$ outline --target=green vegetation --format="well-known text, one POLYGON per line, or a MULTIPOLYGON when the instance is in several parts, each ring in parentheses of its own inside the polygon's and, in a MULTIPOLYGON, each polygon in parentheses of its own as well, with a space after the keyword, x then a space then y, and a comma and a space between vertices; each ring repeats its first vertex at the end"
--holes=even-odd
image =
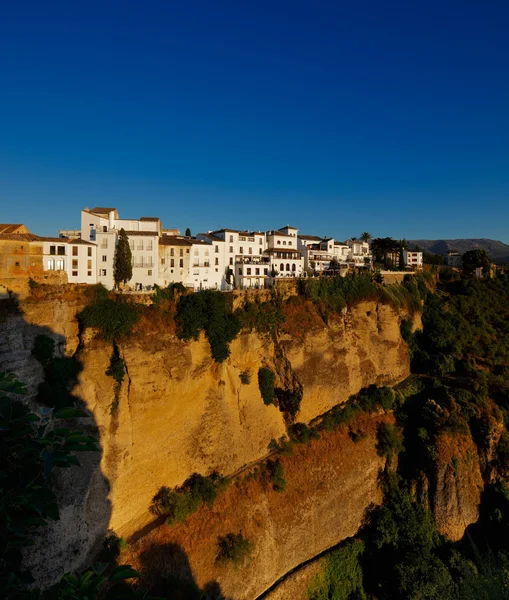
POLYGON ((206 290, 181 297, 178 303, 175 320, 177 325, 177 334, 180 339, 187 340, 198 340, 201 331, 204 331, 209 342, 213 358, 218 362, 222 362, 227 359, 230 353, 229 345, 235 338, 240 331, 241 326, 238 317, 233 314, 228 304, 228 299, 227 295, 218 291, 206 290))
POLYGON ((467 276, 471 276, 474 272, 476 268, 482 268, 482 272, 483 276, 490 277, 490 271, 491 259, 488 253, 485 249, 478 249, 470 250, 464 253, 462 258, 463 264, 463 270, 467 276))
POLYGON ((119 356, 118 350, 115 346, 112 354, 110 358, 110 364, 105 374, 112 377, 116 381, 119 386, 122 384, 126 371, 125 361, 119 356))
POLYGON ((153 514, 157 516, 164 516, 170 525, 183 522, 192 514, 204 503, 210 506, 214 504, 217 494, 229 484, 229 480, 222 478, 216 473, 206 477, 199 474, 195 473, 184 482, 181 486, 174 489, 163 486, 154 497, 149 510, 153 514))
POLYGON ((273 404, 275 401, 275 394, 274 390, 275 378, 275 373, 268 368, 263 367, 258 370, 258 383, 261 395, 264 402, 267 405, 273 404))
POLYGON ((249 385, 251 380, 251 374, 249 369, 246 370, 241 372, 239 376, 242 385, 249 385))
POLYGON ((313 440, 320 439, 320 435, 315 427, 309 427, 303 423, 295 423, 288 428, 289 435, 291 440, 299 444, 307 444, 313 440))
POLYGON ((96 295, 92 302, 87 306, 77 315, 82 328, 90 327, 98 329, 105 340, 113 342, 131 334, 132 329, 139 319, 139 310, 137 306, 120 295, 116 296, 114 299, 109 297, 107 290, 102 286, 97 286, 96 295))
POLYGON ((287 483, 284 477, 284 469, 282 464, 279 459, 273 460, 269 459, 266 464, 271 483, 274 491, 279 492, 284 492, 286 488, 287 483))
POLYGON ((241 324, 242 329, 249 331, 256 331, 261 334, 275 334, 282 323, 284 323, 285 318, 281 302, 274 293, 271 301, 261 302, 256 295, 254 301, 250 301, 247 297, 243 306, 235 311, 235 314, 238 318, 241 324))
POLYGON ((59 517, 57 501, 51 486, 51 478, 56 468, 80 465, 76 453, 82 451, 99 451, 95 439, 81 432, 60 426, 59 421, 89 416, 76 408, 65 408, 55 412, 43 411, 39 414, 30 413, 28 408, 15 398, 26 393, 24 386, 12 375, 0 373, 0 478, 2 482, 0 492, 0 597, 14 600, 44 600, 48 598, 94 600, 109 587, 108 598, 135 598, 135 592, 124 588, 120 591, 117 587, 117 583, 140 575, 128 565, 96 564, 79 575, 65 574, 57 584, 46 590, 28 589, 28 585, 33 582, 30 573, 22 568, 22 549, 33 544, 36 531, 59 517))
POLYGON ((114 279, 116 287, 119 287, 121 282, 125 284, 132 279, 132 255, 129 243, 129 239, 127 234, 122 227, 119 232, 116 248, 114 262, 114 279))
POLYGON ((380 456, 384 456, 390 459, 394 456, 400 453, 403 448, 403 436, 399 428, 392 424, 388 423, 380 423, 377 430, 377 451, 380 456))
POLYGON ((287 390, 280 388, 275 388, 274 391, 280 411, 288 415, 292 419, 294 418, 300 409, 300 405, 302 400, 302 389, 291 390, 287 390))
POLYGON ((254 544, 251 542, 240 533, 229 533, 223 537, 218 537, 218 551, 216 560, 220 564, 231 563, 238 568, 245 566, 249 560, 254 550, 254 544))
POLYGON ((309 600, 365 600, 367 597, 364 591, 363 582, 363 574, 360 560, 364 551, 364 543, 360 540, 349 540, 326 555, 323 560, 322 570, 314 577, 308 589, 309 600))

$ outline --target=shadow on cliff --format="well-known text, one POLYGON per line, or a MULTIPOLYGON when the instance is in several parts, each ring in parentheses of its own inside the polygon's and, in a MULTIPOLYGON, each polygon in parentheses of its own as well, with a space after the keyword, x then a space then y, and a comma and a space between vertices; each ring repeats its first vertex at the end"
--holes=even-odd
POLYGON ((223 594, 219 585, 216 581, 209 582, 202 589, 198 586, 194 578, 190 564, 185 551, 177 544, 169 543, 152 547, 140 555, 143 577, 143 585, 147 586, 154 595, 175 600, 231 600, 223 594))
MULTIPOLYGON (((100 465, 102 452, 100 433, 93 415, 88 411, 89 417, 58 421, 60 426, 83 432, 97 439, 100 452, 79 452, 80 467, 55 470, 53 485, 59 508, 60 518, 37 530, 34 543, 24 555, 25 568, 29 569, 38 585, 45 587, 57 582, 66 572, 78 570, 94 560, 101 548, 106 537, 111 514, 111 504, 108 498, 110 489, 108 480, 101 471, 100 465)), ((86 402, 71 392, 83 368, 79 358, 79 348, 73 356, 65 356, 66 339, 53 331, 50 327, 36 325, 27 321, 16 296, 11 293, 9 298, 0 300, 0 372, 12 372, 29 390, 29 404, 44 405, 58 409, 65 406, 73 406, 86 410, 86 402)))

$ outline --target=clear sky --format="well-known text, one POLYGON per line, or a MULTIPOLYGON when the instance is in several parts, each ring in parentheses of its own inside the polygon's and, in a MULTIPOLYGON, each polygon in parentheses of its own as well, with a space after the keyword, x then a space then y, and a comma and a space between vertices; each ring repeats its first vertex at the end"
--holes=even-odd
POLYGON ((6 0, 0 3, 0 222, 24 222, 34 233, 55 234, 59 228, 79 226, 79 209, 97 205, 117 207, 124 217, 161 216, 165 227, 190 227, 195 232, 222 227, 265 229, 291 224, 303 232, 346 238, 367 230, 375 235, 414 238, 492 237, 509 243, 509 0, 416 1, 346 0, 323 1, 205 0, 40 1, 6 0))

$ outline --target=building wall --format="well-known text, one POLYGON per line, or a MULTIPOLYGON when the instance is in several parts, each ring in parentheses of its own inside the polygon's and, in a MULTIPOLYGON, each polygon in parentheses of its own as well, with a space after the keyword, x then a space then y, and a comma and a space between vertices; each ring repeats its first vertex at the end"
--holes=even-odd
POLYGON ((21 240, 7 240, 0 239, 0 285, 15 292, 25 291, 29 277, 40 282, 43 278, 42 242, 38 242, 21 240))

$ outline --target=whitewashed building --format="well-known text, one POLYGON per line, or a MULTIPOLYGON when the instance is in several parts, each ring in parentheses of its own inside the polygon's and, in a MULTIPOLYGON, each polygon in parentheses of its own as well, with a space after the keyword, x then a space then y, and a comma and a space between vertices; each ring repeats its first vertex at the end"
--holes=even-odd
POLYGON ((270 272, 276 274, 276 277, 302 277, 304 269, 304 260, 301 252, 298 247, 298 229, 290 226, 286 226, 277 230, 273 230, 266 232, 267 249, 265 253, 270 257, 270 272))
POLYGON ((97 271, 96 267, 97 255, 97 248, 96 244, 79 239, 51 238, 41 238, 43 241, 43 269, 46 271, 61 271, 65 272, 69 283, 84 283, 93 284, 97 283, 97 271))
POLYGON ((192 243, 182 236, 166 235, 162 235, 159 239, 159 285, 164 288, 173 283, 181 283, 185 286, 189 280, 191 251, 192 243))
POLYGON ((410 267, 413 269, 421 269, 423 265, 423 252, 419 251, 413 251, 405 249, 403 251, 403 256, 404 262, 406 267, 410 267))
POLYGON ((353 266, 358 267, 362 267, 371 266, 372 262, 372 255, 371 255, 369 243, 359 240, 347 240, 346 244, 348 245, 349 249, 348 262, 353 266))
POLYGON ((118 234, 123 227, 129 238, 133 264, 133 275, 129 285, 137 289, 151 289, 153 285, 158 283, 159 246, 158 242, 162 227, 159 219, 154 217, 142 217, 138 219, 120 219, 116 208, 107 208, 97 207, 90 210, 86 209, 81 211, 81 233, 82 239, 97 244, 97 262, 96 267, 97 281, 111 290, 114 286, 114 260, 118 234))
POLYGON ((335 252, 334 248, 335 242, 333 238, 321 238, 316 236, 304 235, 298 236, 299 248, 301 250, 304 260, 305 268, 319 273, 328 269, 330 263, 335 257, 335 252))

